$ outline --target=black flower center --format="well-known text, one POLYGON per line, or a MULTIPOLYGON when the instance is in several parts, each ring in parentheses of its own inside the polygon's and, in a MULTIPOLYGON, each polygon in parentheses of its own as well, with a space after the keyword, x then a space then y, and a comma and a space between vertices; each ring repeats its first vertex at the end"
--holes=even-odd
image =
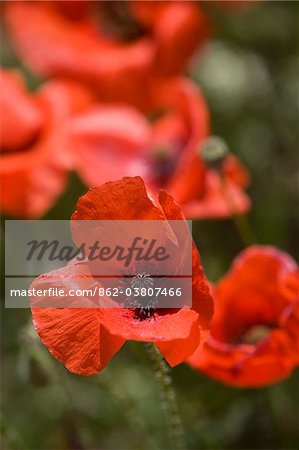
POLYGON ((101 30, 108 36, 125 42, 129 42, 139 38, 145 34, 146 30, 135 18, 133 14, 128 1, 123 0, 121 1, 109 1, 93 2, 96 9, 96 13, 100 15, 101 21, 101 30))

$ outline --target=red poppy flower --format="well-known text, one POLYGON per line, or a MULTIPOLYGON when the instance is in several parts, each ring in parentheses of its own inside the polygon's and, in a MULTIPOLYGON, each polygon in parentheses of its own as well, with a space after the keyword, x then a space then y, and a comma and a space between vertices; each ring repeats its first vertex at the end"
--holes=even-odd
POLYGON ((215 302, 215 315, 212 321, 211 330, 211 336, 203 347, 195 352, 187 361, 191 366, 216 379, 233 386, 258 387, 274 383, 287 377, 298 363, 298 342, 299 318, 298 301, 299 288, 297 266, 291 257, 273 247, 261 246, 252 246, 243 252, 234 262, 231 270, 216 286, 214 290, 215 302))
POLYGON ((287 273, 284 278, 281 288, 282 295, 286 296, 290 301, 289 305, 285 310, 282 317, 281 322, 285 328, 286 327, 297 347, 296 354, 298 363, 299 365, 299 332, 298 334, 299 326, 299 270, 287 273))
POLYGON ((89 104, 89 94, 82 88, 73 83, 54 81, 43 86, 38 92, 33 94, 26 90, 21 76, 16 72, 2 70, 0 74, 1 93, 0 97, 1 109, 1 134, 0 138, 1 158, 0 178, 1 184, 1 197, 0 206, 3 213, 19 217, 38 217, 47 211, 65 188, 70 157, 66 153, 66 144, 67 134, 63 121, 75 111, 80 111, 82 106, 89 104))
POLYGON ((202 12, 198 3, 183 1, 159 1, 152 2, 135 0, 131 0, 131 6, 135 16, 145 28, 151 30, 157 45, 157 64, 159 69, 165 74, 169 74, 180 73, 185 67, 189 59, 200 45, 206 40, 209 30, 209 25, 207 19, 202 12))
POLYGON ((200 151, 202 143, 209 135, 209 112, 200 90, 190 81, 184 78, 155 79, 145 95, 146 101, 152 106, 148 117, 138 110, 131 107, 113 104, 105 106, 101 105, 76 118, 72 123, 72 139, 71 146, 75 154, 77 169, 84 181, 90 186, 95 186, 104 182, 124 176, 141 175, 155 192, 162 187, 169 191, 180 204, 188 217, 200 218, 228 217, 233 213, 245 213, 250 207, 250 202, 244 190, 249 181, 249 175, 238 160, 231 155, 227 156, 223 165, 223 180, 217 171, 207 167, 203 162, 200 151))
MULTIPOLYGON (((154 342, 171 365, 179 364, 189 356, 200 343, 204 330, 208 329, 213 307, 208 285, 201 264, 198 252, 194 246, 192 261, 192 308, 154 309, 151 315, 143 316, 137 308, 84 308, 75 309, 75 305, 81 305, 78 301, 89 301, 88 298, 75 299, 74 307, 61 309, 51 308, 33 308, 32 313, 35 327, 43 342, 54 356, 58 359, 71 371, 81 375, 90 375, 99 372, 127 339, 148 342, 154 342)), ((135 177, 107 183, 100 187, 89 190, 87 194, 80 198, 75 212, 72 217, 72 222, 79 220, 163 220, 168 228, 168 220, 185 220, 181 210, 166 191, 161 190, 157 199, 147 190, 141 178, 135 177)), ((82 266, 71 262, 67 267, 40 277, 35 280, 32 287, 43 288, 51 286, 69 288, 85 283, 85 287, 95 281, 84 266, 82 277, 82 266)))
POLYGON ((37 2, 20 1, 9 2, 5 9, 5 16, 10 35, 15 47, 28 66, 40 74, 48 76, 61 75, 76 77, 97 87, 103 98, 120 100, 132 103, 142 101, 142 95, 148 74, 155 69, 166 74, 184 70, 189 58, 206 36, 207 32, 206 20, 198 5, 186 1, 146 2, 124 1, 120 2, 92 1, 67 1, 37 2))

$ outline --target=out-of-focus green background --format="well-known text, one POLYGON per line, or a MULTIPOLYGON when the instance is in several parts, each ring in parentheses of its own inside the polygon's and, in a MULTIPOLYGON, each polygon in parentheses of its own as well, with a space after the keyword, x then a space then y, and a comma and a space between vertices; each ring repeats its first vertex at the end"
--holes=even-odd
MULTIPOLYGON (((251 171, 252 183, 249 192, 254 204, 249 219, 260 243, 275 245, 288 252, 298 260, 298 189, 299 177, 298 160, 299 32, 299 3, 295 1, 264 1, 233 11, 217 8, 207 1, 203 5, 215 22, 215 32, 192 67, 190 74, 201 86, 211 108, 214 133, 226 139, 232 151, 238 155, 251 171)), ((72 375, 47 352, 34 332, 28 310, 2 310, 2 396, 2 448, 9 449, 169 449, 170 445, 165 430, 165 418, 154 373, 146 363, 146 354, 142 344, 128 342, 99 375, 87 378, 72 375)), ((299 398, 298 371, 288 380, 264 389, 236 389, 224 386, 195 372, 185 365, 181 365, 172 371, 188 448, 213 450, 234 449, 297 449, 299 440, 299 398)), ((216 280, 224 274, 233 258, 243 247, 231 220, 198 222, 193 225, 195 239, 201 252, 206 272, 211 280, 216 280)), ((72 174, 68 191, 46 218, 67 219, 75 207, 78 196, 87 190, 72 174)), ((3 65, 15 64, 15 58, 3 47, 3 65)))

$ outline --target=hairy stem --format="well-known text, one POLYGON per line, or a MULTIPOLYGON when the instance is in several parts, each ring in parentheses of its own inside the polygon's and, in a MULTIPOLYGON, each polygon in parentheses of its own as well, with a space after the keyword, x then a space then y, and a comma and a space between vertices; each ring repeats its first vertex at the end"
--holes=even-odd
POLYGON ((182 425, 178 409, 175 392, 173 386, 170 368, 159 351, 153 343, 145 343, 145 347, 146 349, 155 371, 155 375, 160 388, 160 394, 162 401, 163 408, 165 412, 167 420, 169 438, 171 442, 171 449, 178 449, 182 450, 186 448, 185 445, 182 425))

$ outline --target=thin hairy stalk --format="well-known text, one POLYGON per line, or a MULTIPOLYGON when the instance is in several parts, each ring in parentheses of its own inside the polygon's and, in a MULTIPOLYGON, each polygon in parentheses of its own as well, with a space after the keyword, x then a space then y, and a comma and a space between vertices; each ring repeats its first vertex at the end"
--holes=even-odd
POLYGON ((169 438, 171 443, 171 449, 177 449, 184 450, 185 448, 184 436, 182 424, 178 409, 175 392, 173 386, 170 368, 159 351, 153 343, 144 343, 145 347, 150 360, 155 371, 156 378, 159 385, 163 408, 165 412, 167 421, 169 438))

